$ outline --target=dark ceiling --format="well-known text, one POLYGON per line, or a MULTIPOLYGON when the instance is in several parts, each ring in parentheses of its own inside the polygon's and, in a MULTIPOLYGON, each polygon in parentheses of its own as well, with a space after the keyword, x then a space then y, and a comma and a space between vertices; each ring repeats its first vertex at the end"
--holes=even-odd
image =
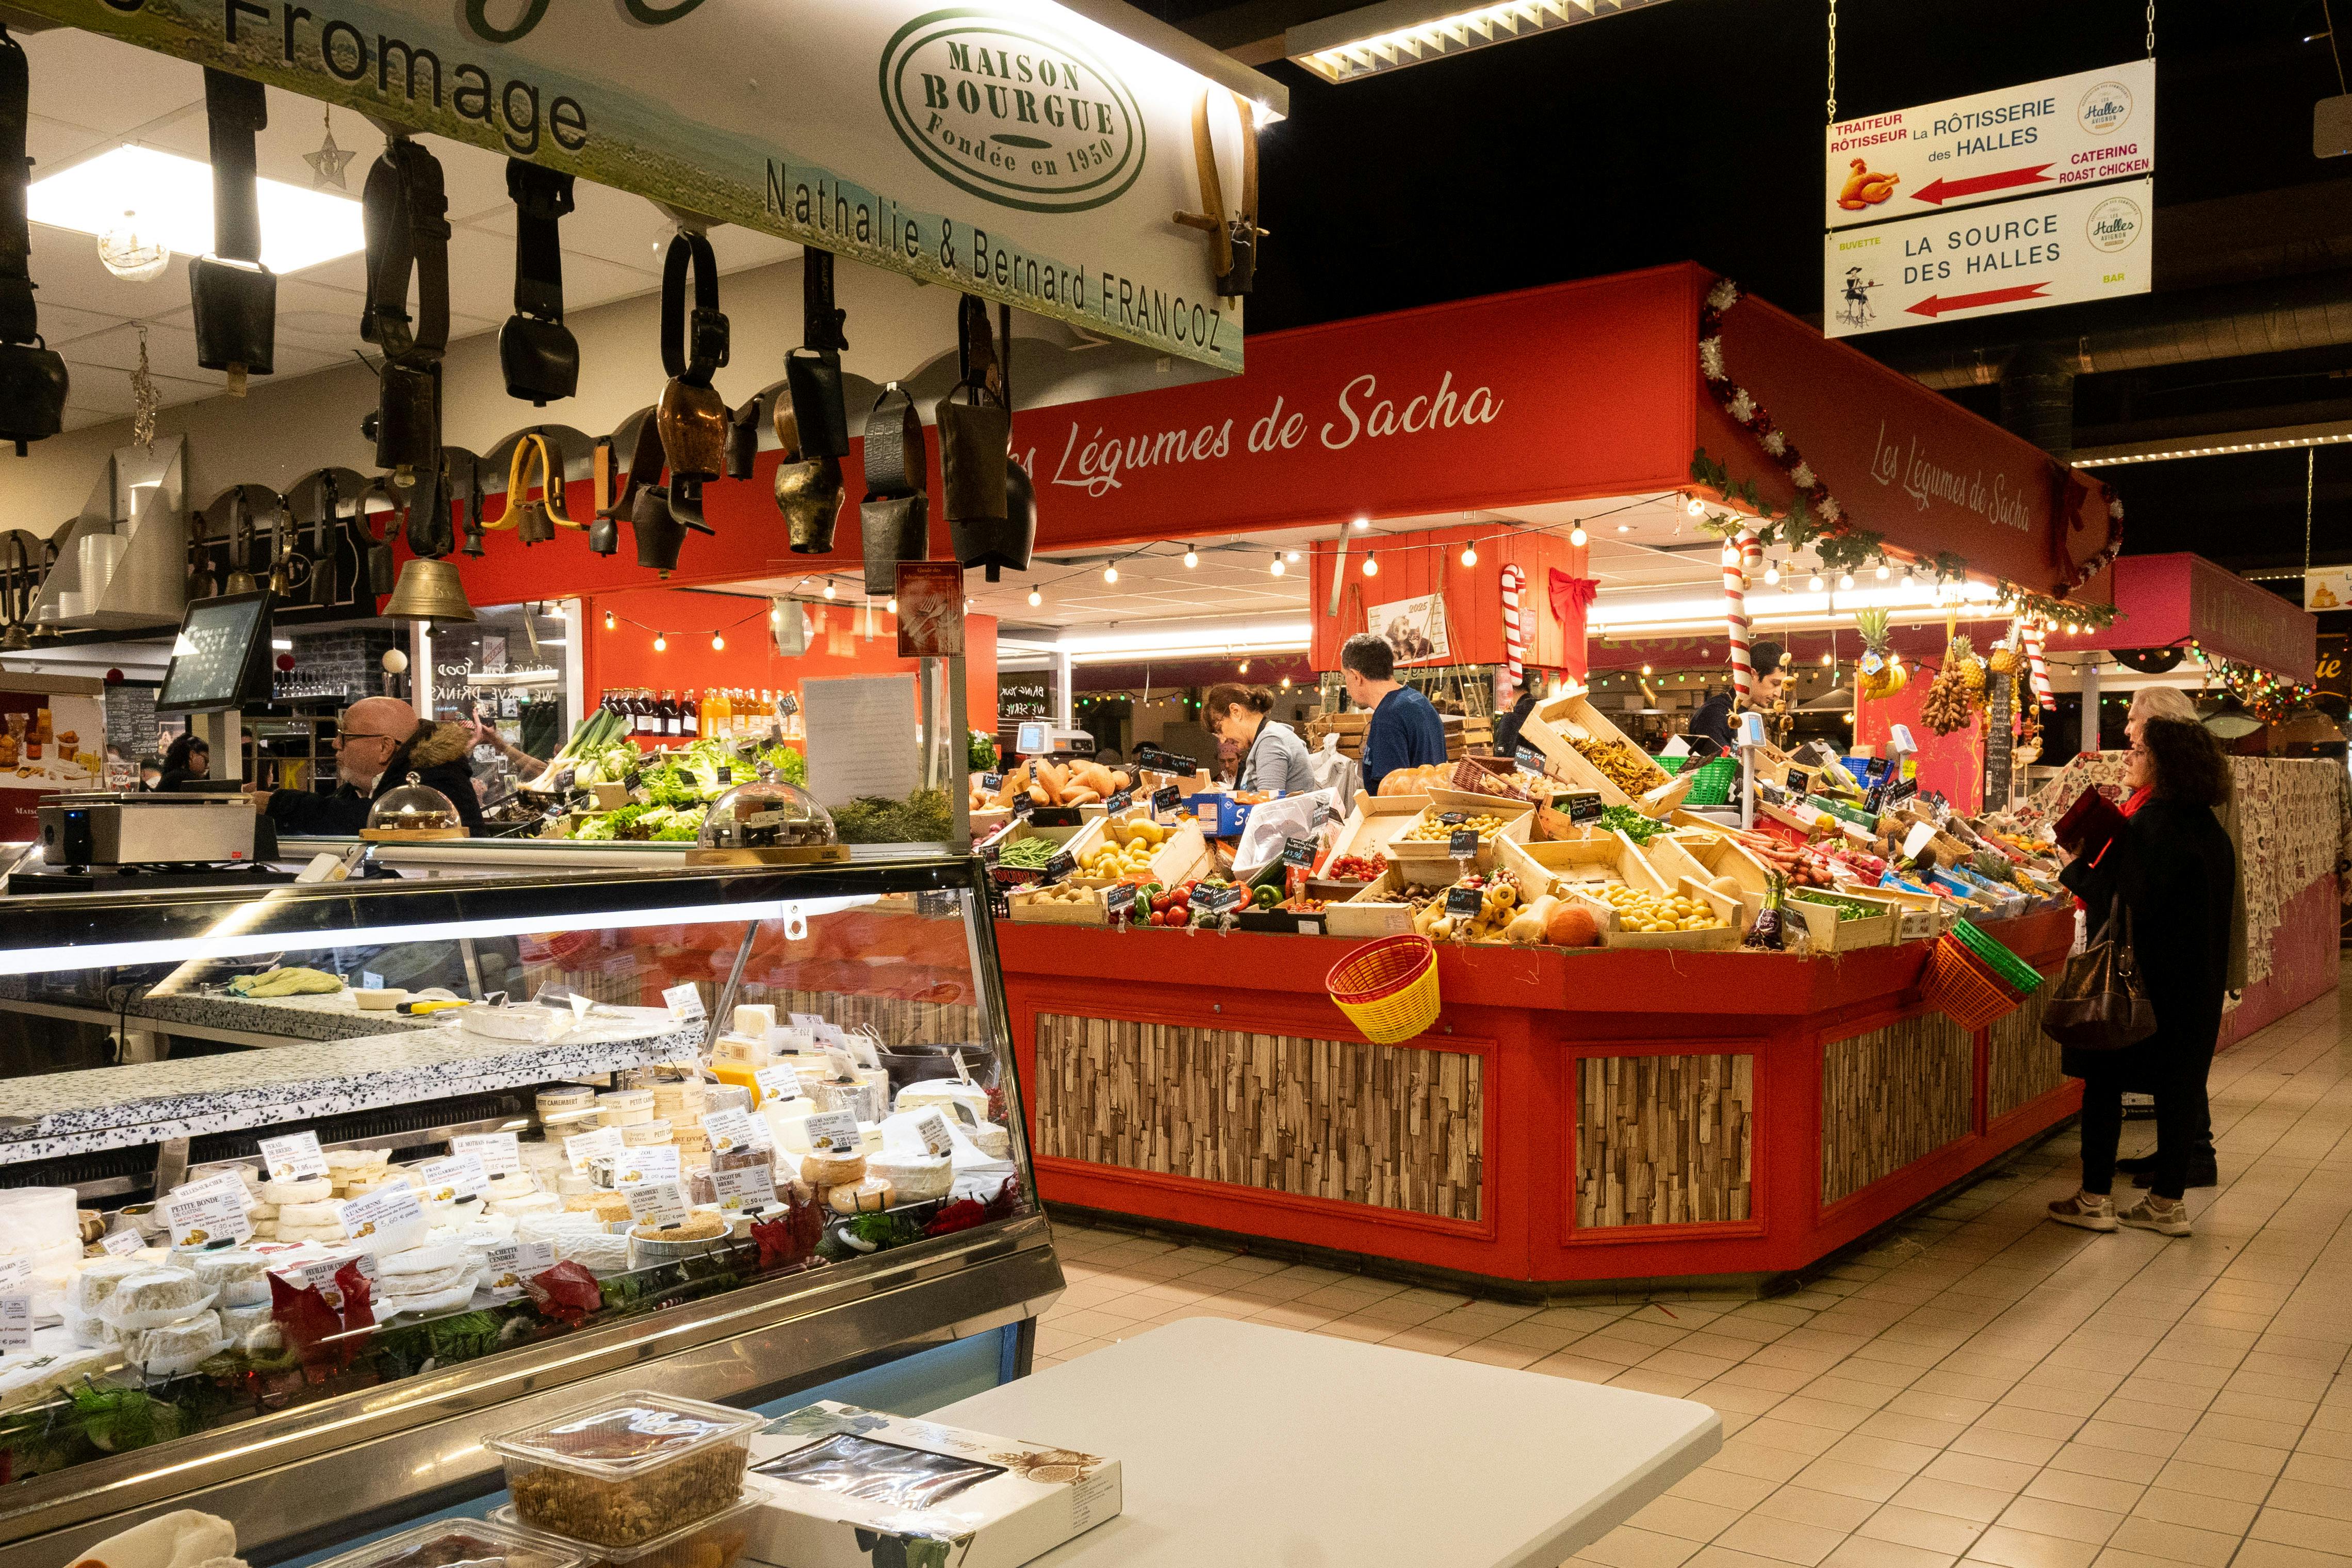
MULTIPOLYGON (((1262 142, 1267 227, 1249 324, 1257 332, 1694 258, 1801 315, 1820 319, 1819 203, 1828 16, 1825 0, 1669 0, 1664 4, 1336 88, 1280 61, 1267 68, 1291 88, 1291 116, 1262 142)), ((2315 160, 2310 148, 2312 102, 2341 90, 2318 0, 2164 0, 2156 16, 2158 96, 2156 245, 2158 289, 2262 289, 2264 280, 2352 267, 2352 159, 2315 160)), ((2147 7, 2139 0, 1843 0, 1838 7, 1841 118, 2117 63, 2143 53, 2147 7)), ((2077 446, 2352 416, 2352 347, 2212 360, 2078 379, 2077 446)), ((2305 533, 2303 452, 2107 468, 2128 510, 2127 551, 2196 550, 2241 570, 2300 563, 2305 533)), ((1239 6, 1145 0, 1147 7, 1223 48, 1278 36, 1284 24, 1348 8, 1333 0, 1256 0, 1239 6)), ((2000 318, 1999 337, 2055 341, 2147 318, 2146 297, 2000 318)), ((2352 559, 2352 451, 2318 450, 2316 559, 2352 559)), ((1857 346, 1898 363, 1987 327, 1935 323, 1857 339, 1857 346)), ((1990 387, 1953 394, 1988 416, 1999 408, 1990 387)))

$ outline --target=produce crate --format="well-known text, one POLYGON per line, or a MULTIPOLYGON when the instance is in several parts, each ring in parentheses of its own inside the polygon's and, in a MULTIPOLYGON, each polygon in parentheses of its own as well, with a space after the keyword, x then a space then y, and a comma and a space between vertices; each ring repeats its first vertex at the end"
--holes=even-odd
POLYGON ((1670 776, 1595 708, 1580 690, 1537 703, 1521 724, 1521 742, 1549 757, 1555 765, 1552 771, 1576 787, 1600 788, 1607 805, 1633 805, 1636 795, 1673 782, 1670 776), (1571 740, 1620 742, 1643 760, 1646 781, 1639 792, 1629 792, 1607 777, 1574 748, 1571 740))
POLYGON ((1658 932, 1624 930, 1613 909, 1607 910, 1612 918, 1602 922, 1602 942, 1607 948, 1665 948, 1687 951, 1724 951, 1737 946, 1743 938, 1740 904, 1717 893, 1695 879, 1685 877, 1675 880, 1664 890, 1706 905, 1726 924, 1706 930, 1658 932))
MULTIPOLYGON (((1556 892, 1583 898, 1574 890, 1579 883, 1614 880, 1643 891, 1662 891, 1670 884, 1630 839, 1615 832, 1597 831, 1581 840, 1527 843, 1507 841, 1499 847, 1496 868, 1513 874, 1524 900, 1556 892)), ((1612 922, 1613 910, 1587 898, 1583 900, 1605 925, 1612 922)))
POLYGON ((1009 918, 1016 923, 1051 923, 1102 927, 1108 925, 1108 912, 1098 889, 1081 889, 1087 895, 1083 901, 1074 902, 1048 900, 1044 889, 1017 889, 1008 893, 1009 918))
POLYGON ((1359 938, 1406 933, 1412 931, 1411 907, 1398 897, 1403 881, 1393 867, 1380 880, 1367 884, 1350 899, 1330 904, 1326 912, 1327 934, 1359 938))
POLYGON ((970 816, 972 842, 978 843, 1001 827, 1012 818, 1012 812, 1008 807, 971 811, 970 816))
POLYGON ((1743 928, 1751 922, 1769 894, 1770 872, 1752 854, 1730 840, 1701 829, 1685 828, 1655 837, 1643 851, 1661 874, 1678 878, 1687 876, 1709 884, 1725 876, 1732 879, 1744 912, 1743 928))
POLYGON ((1515 762, 1488 756, 1473 755, 1459 760, 1454 771, 1453 787, 1460 793, 1495 796, 1534 804, 1538 801, 1539 789, 1549 792, 1549 781, 1541 784, 1518 770, 1515 762))
POLYGON ((1872 900, 1888 903, 1897 915, 1896 942, 1932 940, 1943 931, 1945 901, 1940 896, 1930 893, 1916 893, 1897 888, 1873 887, 1864 889, 1872 900))
POLYGON ((1323 912, 1252 910, 1237 912, 1237 926, 1241 931, 1265 933, 1309 935, 1348 934, 1328 930, 1330 910, 1342 905, 1330 903, 1323 912))
POLYGON ((1355 796, 1353 807, 1342 825, 1328 854, 1331 860, 1353 855, 1377 858, 1391 840, 1409 827, 1431 805, 1431 795, 1371 796, 1360 790, 1355 796))
POLYGON ((1793 889, 1784 902, 1784 910, 1806 925, 1813 952, 1839 952, 1895 944, 1901 918, 1895 907, 1872 896, 1840 889, 1829 896, 1852 899, 1855 902, 1885 909, 1885 912, 1851 921, 1840 921, 1834 909, 1800 896, 1801 889, 1793 889))
POLYGON ((1431 792, 1426 808, 1385 845, 1382 853, 1422 881, 1450 882, 1454 879, 1454 861, 1444 839, 1407 842, 1401 832, 1451 812, 1494 816, 1503 819, 1495 840, 1482 843, 1472 865, 1479 871, 1491 870, 1496 863, 1497 845, 1505 839, 1525 844, 1531 838, 1536 809, 1528 804, 1442 790, 1431 792))
MULTIPOLYGON (((1150 875, 1164 886, 1172 886, 1187 878, 1206 875, 1213 863, 1206 839, 1195 821, 1180 820, 1168 840, 1154 854, 1150 862, 1150 875)), ((1108 840, 1108 817, 1087 820, 1064 845, 1076 857, 1083 857, 1087 852, 1108 840)), ((1098 888, 1114 883, 1119 879, 1076 874, 1071 879, 1084 886, 1098 888)), ((1128 816, 1142 815, 1141 809, 1128 816)))

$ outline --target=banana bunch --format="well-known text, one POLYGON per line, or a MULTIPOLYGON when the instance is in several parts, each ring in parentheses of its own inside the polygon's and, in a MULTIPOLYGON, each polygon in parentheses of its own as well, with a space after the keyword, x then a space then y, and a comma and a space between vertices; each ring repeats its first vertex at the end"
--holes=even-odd
POLYGON ((1883 608, 1871 608, 1855 611, 1856 626, 1864 638, 1865 653, 1857 684, 1864 698, 1882 699, 1898 692, 1907 685, 1908 676, 1892 649, 1889 630, 1889 612, 1883 608))

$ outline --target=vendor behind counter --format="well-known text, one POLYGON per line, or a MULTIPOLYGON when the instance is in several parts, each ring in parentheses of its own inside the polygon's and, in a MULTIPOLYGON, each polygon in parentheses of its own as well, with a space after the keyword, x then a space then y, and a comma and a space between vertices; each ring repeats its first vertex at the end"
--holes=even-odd
POLYGON ((483 817, 467 759, 476 735, 471 723, 420 721, 410 704, 394 698, 367 698, 352 705, 342 715, 332 742, 336 748, 338 788, 329 796, 295 789, 251 793, 256 805, 284 835, 350 837, 365 828, 374 799, 407 783, 410 775, 449 798, 469 835, 483 832, 483 817))

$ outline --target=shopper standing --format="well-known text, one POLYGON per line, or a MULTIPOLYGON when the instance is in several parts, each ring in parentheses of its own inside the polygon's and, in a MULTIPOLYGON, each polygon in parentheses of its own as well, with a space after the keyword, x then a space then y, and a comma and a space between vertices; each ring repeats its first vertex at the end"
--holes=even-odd
POLYGON ((1351 702, 1372 712, 1364 735, 1361 762, 1365 792, 1377 795, 1382 777, 1400 768, 1442 764, 1447 758, 1443 721, 1424 696, 1393 679, 1394 651, 1381 637, 1369 632, 1351 635, 1340 647, 1340 664, 1346 692, 1351 702))
POLYGON ((2081 1190, 2048 1206, 2053 1220, 2102 1232, 2127 1226, 2178 1237, 2190 1233, 2184 1195, 2196 1115, 2218 1035, 2225 986, 2235 854, 2213 811, 2227 789, 2227 760, 2218 741, 2200 724, 2157 718, 2145 722, 2126 761, 2126 784, 2149 797, 2105 847, 2069 860, 2061 879, 2101 921, 2118 899, 2129 922, 2132 955, 2158 1023, 2153 1036, 2116 1052, 2066 1048, 2061 1061, 2065 1073, 2084 1079, 2081 1190), (2121 1127, 2122 1096, 2127 1089, 2152 1091, 2156 1100, 2159 1145, 2149 1195, 2119 1214, 2109 1196, 2121 1127))
POLYGON ((1231 742, 1237 749, 1236 789, 1302 795, 1317 788, 1306 744, 1289 726, 1268 718, 1276 699, 1268 688, 1220 683, 1207 692, 1204 707, 1210 727, 1222 742, 1231 742))
MULTIPOLYGON (((2243 857, 2234 791, 2224 758, 2224 799, 2213 808, 2236 855, 2236 873, 2233 879, 2227 987, 2231 994, 2242 993, 2247 982, 2247 932, 2243 857)), ((2168 685, 2140 688, 2133 696, 2126 720, 2127 741, 2137 744, 2146 723, 2154 718, 2200 723, 2195 707, 2184 692, 2168 685)), ((2209 1094, 2201 1078, 2197 1087, 2193 1141, 2189 1154, 2187 1183, 2190 1188, 2218 1185, 2218 1161, 2212 1140, 2209 1094)), ((2118 1159, 2116 1169, 2132 1177, 2137 1186, 2147 1187, 2158 1166, 2158 1154, 2118 1159)), ((2120 807, 2126 817, 2135 816, 2150 796, 2144 787, 2129 794, 2120 807)))
POLYGON ((209 776, 209 746, 202 738, 191 731, 182 733, 173 742, 164 756, 163 773, 156 787, 159 792, 178 792, 185 782, 205 782, 209 776))
POLYGON ((1761 639, 1751 646, 1750 656, 1754 678, 1744 704, 1738 701, 1734 687, 1727 686, 1709 697, 1694 714, 1685 733, 1692 742, 1706 740, 1713 742, 1717 750, 1709 755, 1731 752, 1733 744, 1733 717, 1736 704, 1750 710, 1769 712, 1777 702, 1785 677, 1785 652, 1780 644, 1761 639))
POLYGON ((1512 707, 1496 721, 1493 731, 1493 750, 1495 756, 1507 762, 1514 759, 1520 743, 1520 731, 1526 719, 1532 711, 1537 700, 1534 672, 1529 672, 1512 707))

